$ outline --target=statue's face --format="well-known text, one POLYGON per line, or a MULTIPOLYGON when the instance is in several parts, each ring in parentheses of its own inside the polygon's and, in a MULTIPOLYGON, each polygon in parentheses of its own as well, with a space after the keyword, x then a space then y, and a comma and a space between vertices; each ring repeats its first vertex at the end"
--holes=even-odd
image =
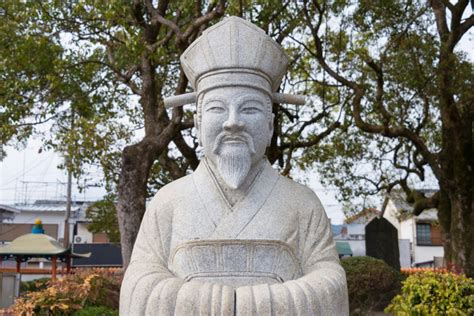
MULTIPOLYGON (((243 168, 238 172, 245 173, 239 177, 246 177, 245 169, 248 169, 262 158, 269 143, 273 132, 273 122, 270 108, 271 100, 267 95, 259 90, 247 87, 223 87, 213 89, 205 93, 202 100, 201 117, 198 134, 206 156, 215 164, 222 173, 235 173, 228 168, 243 168)), ((240 179, 228 184, 236 188, 244 181, 240 179)))

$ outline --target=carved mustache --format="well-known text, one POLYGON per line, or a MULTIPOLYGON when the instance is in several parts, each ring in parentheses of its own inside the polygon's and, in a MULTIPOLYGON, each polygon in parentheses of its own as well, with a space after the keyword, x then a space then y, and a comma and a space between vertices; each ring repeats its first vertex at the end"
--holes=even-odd
POLYGON ((229 133, 224 131, 217 136, 215 141, 214 143, 213 152, 217 154, 218 153, 221 146, 221 145, 227 141, 239 141, 245 143, 249 149, 249 150, 251 154, 255 154, 255 146, 253 140, 253 139, 248 133, 244 132, 240 132, 237 134, 229 133))

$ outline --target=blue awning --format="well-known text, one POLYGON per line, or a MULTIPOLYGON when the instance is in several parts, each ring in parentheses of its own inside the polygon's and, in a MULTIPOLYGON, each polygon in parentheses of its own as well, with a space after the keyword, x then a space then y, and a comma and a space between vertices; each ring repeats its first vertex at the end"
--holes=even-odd
POLYGON ((349 243, 347 242, 338 242, 340 241, 336 242, 336 248, 339 255, 340 256, 352 256, 353 254, 352 250, 349 243))

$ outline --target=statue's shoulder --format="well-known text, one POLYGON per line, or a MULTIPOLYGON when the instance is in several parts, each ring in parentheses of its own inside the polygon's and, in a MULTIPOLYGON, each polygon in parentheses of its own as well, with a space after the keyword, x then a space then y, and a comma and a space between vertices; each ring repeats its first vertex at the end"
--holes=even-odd
POLYGON ((157 193, 157 195, 168 196, 173 196, 186 194, 190 193, 188 192, 193 189, 193 174, 188 174, 188 175, 173 181, 167 184, 160 189, 157 193))
POLYGON ((285 176, 279 175, 279 179, 278 183, 281 188, 282 189, 289 195, 294 195, 305 200, 319 200, 317 196, 313 190, 305 185, 299 183, 285 176))
POLYGON ((304 212, 308 211, 309 212, 313 211, 324 212, 324 209, 317 195, 312 189, 289 178, 281 175, 279 175, 278 183, 274 190, 275 190, 274 195, 278 196, 280 199, 285 201, 293 206, 293 209, 298 209, 304 212))
POLYGON ((192 196, 195 192, 195 188, 192 176, 194 175, 190 174, 183 177, 173 181, 160 188, 148 205, 148 208, 161 208, 165 207, 170 204, 174 201, 183 199, 192 196))

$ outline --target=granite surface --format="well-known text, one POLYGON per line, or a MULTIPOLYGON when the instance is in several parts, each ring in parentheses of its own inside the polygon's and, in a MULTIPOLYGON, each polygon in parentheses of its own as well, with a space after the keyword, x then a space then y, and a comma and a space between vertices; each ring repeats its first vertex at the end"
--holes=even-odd
POLYGON ((195 172, 175 181, 160 189, 147 208, 122 285, 120 307, 120 315, 348 315, 348 300, 345 273, 340 264, 331 232, 330 223, 318 198, 311 190, 279 174, 272 168, 264 154, 273 133, 272 102, 294 100, 291 96, 281 97, 275 94, 286 71, 288 60, 282 48, 257 27, 237 17, 230 17, 208 29, 183 54, 181 61, 186 74, 195 92, 190 96, 172 102, 174 107, 195 98, 197 102, 195 121, 198 136, 205 155, 195 172))

